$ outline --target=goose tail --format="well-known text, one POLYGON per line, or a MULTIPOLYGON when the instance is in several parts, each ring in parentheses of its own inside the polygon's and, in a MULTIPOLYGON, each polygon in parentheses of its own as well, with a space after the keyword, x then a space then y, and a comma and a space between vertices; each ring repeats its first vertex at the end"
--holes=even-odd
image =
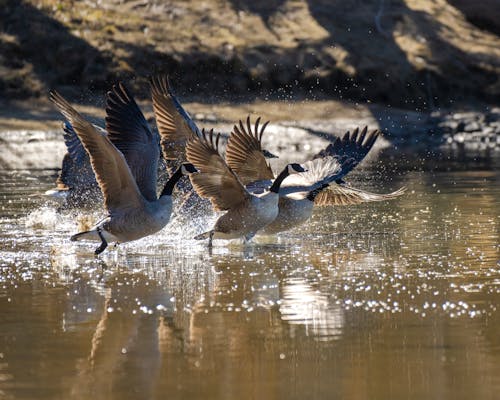
POLYGON ((208 239, 213 235, 214 231, 212 230, 200 234, 194 237, 195 240, 199 240, 208 239))
POLYGON ((85 231, 72 235, 70 238, 71 241, 88 240, 95 240, 96 238, 96 232, 94 231, 85 231))

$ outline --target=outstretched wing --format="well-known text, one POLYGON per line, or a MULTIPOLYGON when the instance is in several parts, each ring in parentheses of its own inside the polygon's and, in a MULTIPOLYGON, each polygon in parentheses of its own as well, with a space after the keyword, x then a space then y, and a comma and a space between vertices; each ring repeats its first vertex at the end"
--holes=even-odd
POLYGON ((94 173, 91 166, 89 157, 71 124, 67 120, 63 124, 63 129, 64 133, 63 137, 68 152, 63 157, 62 168, 56 182, 59 189, 89 187, 97 184, 94 173))
POLYGON ((50 98, 59 109, 66 119, 70 122, 90 157, 91 163, 99 185, 104 196, 105 205, 110 212, 129 207, 140 207, 143 202, 139 189, 123 155, 111 142, 107 136, 99 131, 91 124, 87 121, 60 95, 56 92, 50 92, 50 98))
POLYGON ((367 126, 360 133, 358 128, 355 129, 352 134, 348 130, 342 138, 338 138, 332 143, 315 155, 313 159, 321 158, 328 156, 332 156, 338 159, 341 164, 347 159, 352 159, 353 161, 348 170, 346 168, 344 176, 360 163, 373 146, 380 133, 378 130, 374 130, 368 133, 367 132, 367 126))
POLYGON ((153 107, 158 128, 161 138, 161 145, 164 158, 168 160, 178 160, 182 162, 186 160, 185 153, 185 148, 188 141, 193 135, 200 136, 200 131, 189 115, 184 109, 173 93, 172 89, 167 78, 156 76, 150 80, 151 91, 152 95, 153 107))
POLYGON ((213 130, 209 132, 202 131, 201 137, 194 137, 190 139, 187 145, 186 152, 187 160, 194 165, 199 172, 190 174, 190 178, 194 188, 199 195, 210 199, 215 210, 219 211, 233 208, 250 198, 250 194, 245 189, 235 174, 228 166, 218 151, 219 145, 220 134, 214 135, 213 130))
POLYGON ((157 134, 152 132, 143 114, 131 94, 123 84, 119 83, 112 88, 107 94, 106 103, 106 116, 105 120, 107 133, 110 140, 123 154, 142 194, 146 199, 153 201, 157 199, 156 191, 158 163, 160 154, 159 145, 159 138, 157 134))
POLYGON ((256 120, 253 130, 250 121, 250 116, 248 116, 246 122, 246 128, 240 119, 239 126, 235 125, 227 143, 226 154, 226 161, 229 166, 236 174, 242 183, 246 185, 248 183, 260 180, 274 179, 274 174, 263 153, 261 142, 263 133, 269 121, 265 122, 259 129, 260 117, 256 120))
POLYGON ((288 176, 283 182, 280 188, 280 196, 285 196, 297 199, 301 199, 307 197, 308 193, 316 190, 320 190, 328 186, 330 183, 340 179, 345 175, 345 170, 349 170, 353 160, 348 158, 341 163, 334 157, 326 156, 326 157, 314 159, 306 162, 301 165, 307 170, 304 172, 288 176))
POLYGON ((407 188, 403 187, 391 193, 381 194, 373 193, 345 185, 345 184, 337 185, 339 184, 333 184, 318 194, 315 198, 315 205, 321 206, 338 205, 351 205, 369 202, 374 202, 390 200, 394 199, 404 194, 407 188))
POLYGON ((81 142, 73 128, 73 127, 67 120, 63 124, 63 132, 64 130, 63 138, 69 155, 77 164, 81 164, 85 162, 85 161, 90 162, 87 154, 81 142))

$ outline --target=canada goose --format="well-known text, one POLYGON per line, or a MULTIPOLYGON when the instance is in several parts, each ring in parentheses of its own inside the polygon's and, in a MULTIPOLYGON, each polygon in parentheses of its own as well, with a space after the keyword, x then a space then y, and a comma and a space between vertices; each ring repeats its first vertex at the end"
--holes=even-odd
MULTIPOLYGON (((161 138, 162 152, 166 160, 174 160, 182 162, 186 160, 185 150, 188 140, 194 136, 201 137, 201 131, 175 95, 168 78, 164 76, 153 76, 150 80, 151 94, 156 122, 161 138)), ((264 148, 262 151, 265 158, 276 158, 278 157, 264 148)))
POLYGON ((104 202, 108 215, 89 231, 79 233, 71 237, 72 241, 84 239, 101 240, 101 244, 95 251, 96 255, 104 251, 109 242, 121 243, 139 239, 159 231, 168 223, 172 209, 172 191, 179 178, 197 171, 191 164, 184 164, 174 173, 164 187, 158 198, 156 193, 157 167, 159 156, 158 136, 151 132, 143 115, 135 102, 123 85, 114 87, 109 94, 106 123, 107 135, 102 133, 86 120, 57 92, 50 92, 50 98, 73 127, 88 154, 100 188, 103 194, 104 202), (129 160, 135 160, 136 172, 135 177, 126 161, 126 155, 129 160), (112 140, 122 145, 122 151, 117 149, 112 140))
MULTIPOLYGON (((314 156, 312 160, 302 164, 309 172, 288 178, 282 183, 280 191, 279 213, 276 219, 261 230, 258 234, 273 234, 290 229, 303 223, 311 217, 314 205, 320 206, 358 204, 364 202, 381 201, 393 199, 403 194, 405 188, 386 194, 378 194, 372 193, 348 186, 341 178, 328 179, 328 158, 333 157, 342 167, 342 177, 351 171, 366 155, 372 147, 378 137, 379 132, 375 130, 367 134, 366 126, 361 132, 356 128, 353 133, 347 132, 342 138, 338 138, 324 149, 314 156), (287 186, 311 185, 322 180, 321 185, 310 190, 287 192, 287 186)), ((270 184, 274 175, 271 169, 260 152, 262 136, 267 123, 259 129, 260 117, 256 122, 253 130, 248 116, 246 126, 240 120, 239 127, 235 125, 226 150, 226 161, 243 183, 247 185, 251 192, 270 184)))
MULTIPOLYGON (((63 124, 64 140, 67 150, 63 160, 60 172, 56 181, 56 187, 45 192, 46 196, 61 202, 64 206, 75 207, 92 207, 102 202, 102 195, 91 166, 89 157, 70 122, 65 120, 63 124)), ((163 177, 165 169, 170 176, 176 171, 179 165, 185 161, 184 149, 185 143, 181 146, 177 156, 172 157, 172 148, 176 148, 179 137, 186 136, 186 141, 190 134, 198 129, 174 96, 167 97, 171 88, 167 89, 167 83, 159 79, 151 81, 153 103, 161 140, 162 157, 157 172, 163 177), (186 129, 182 130, 184 124, 190 124, 186 129)), ((132 156, 130 160, 126 149, 127 143, 120 140, 120 135, 115 135, 109 138, 116 148, 122 152, 133 174, 142 169, 142 161, 132 156)), ((122 96, 130 96, 125 86, 120 83, 117 89, 122 92, 122 96)), ((109 104, 112 100, 111 91, 107 95, 107 110, 110 110, 109 104)), ((102 127, 95 125, 93 126, 102 133, 107 135, 107 131, 102 127)), ((111 117, 107 111, 108 122, 111 117)), ((188 179, 187 186, 192 189, 188 179)))
POLYGON ((212 130, 208 132, 202 132, 202 136, 190 139, 187 145, 186 152, 187 158, 196 168, 200 172, 190 175, 190 179, 195 189, 200 196, 210 199, 215 211, 227 211, 216 222, 212 230, 198 235, 195 239, 209 239, 208 246, 212 246, 212 239, 231 239, 244 237, 245 241, 250 240, 257 232, 275 219, 278 214, 278 202, 280 185, 288 175, 306 172, 301 165, 295 163, 289 164, 280 172, 268 190, 258 195, 251 194, 240 181, 235 173, 228 166, 219 152, 219 144, 220 134, 214 135, 212 130))
MULTIPOLYGON (((186 147, 189 140, 195 138, 199 138, 203 136, 201 131, 177 98, 167 77, 157 75, 150 79, 151 94, 156 123, 161 137, 161 146, 168 170, 174 169, 179 163, 187 161, 186 154, 186 147)), ((210 212, 211 208, 210 199, 201 197, 195 190, 189 180, 178 186, 182 194, 181 198, 182 202, 177 210, 179 216, 187 218, 191 221, 204 217, 210 212)), ((263 150, 264 158, 275 158, 275 156, 267 150, 263 150)), ((209 240, 211 245, 212 239, 209 240)))

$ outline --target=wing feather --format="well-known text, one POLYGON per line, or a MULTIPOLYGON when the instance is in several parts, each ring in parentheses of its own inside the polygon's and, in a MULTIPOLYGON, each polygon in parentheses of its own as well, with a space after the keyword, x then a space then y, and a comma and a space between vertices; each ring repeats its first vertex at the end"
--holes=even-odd
POLYGON ((332 184, 317 195, 315 199, 315 205, 319 206, 340 205, 350 205, 359 204, 367 202, 374 202, 390 200, 394 199, 404 194, 407 188, 403 187, 391 193, 381 194, 373 193, 345 185, 332 184))
POLYGON ((87 121, 60 95, 55 91, 50 93, 50 98, 59 109, 66 119, 70 122, 81 141, 89 156, 98 183, 104 196, 105 207, 111 212, 129 207, 139 207, 144 203, 138 187, 123 155, 111 142, 108 137, 99 131, 91 124, 87 121))
POLYGON ((63 125, 64 136, 64 141, 67 148, 67 152, 64 156, 61 170, 56 182, 59 189, 78 188, 85 188, 95 186, 97 189, 97 184, 94 173, 91 166, 89 157, 71 124, 66 120, 63 125))
POLYGON ((283 182, 280 188, 280 196, 285 196, 296 199, 305 198, 309 192, 323 188, 337 179, 341 179, 344 174, 344 169, 349 167, 350 160, 341 165, 336 158, 328 156, 308 161, 302 164, 306 171, 304 172, 288 176, 283 182))
POLYGON ((373 146, 381 132, 376 130, 369 132, 367 131, 367 127, 364 127, 360 133, 358 128, 355 129, 351 135, 350 131, 346 132, 342 138, 336 138, 333 143, 329 144, 326 148, 322 150, 313 157, 313 159, 322 158, 327 156, 331 156, 337 158, 341 164, 348 159, 352 159, 349 169, 345 169, 344 176, 348 173, 360 163, 373 146))
POLYGON ((265 122, 259 130, 260 116, 256 121, 253 130, 250 121, 250 116, 248 116, 246 122, 246 128, 240 119, 239 126, 235 125, 228 141, 226 152, 226 161, 229 166, 239 178, 244 185, 256 181, 261 180, 274 179, 274 174, 263 153, 261 142, 263 133, 269 121, 265 122))
POLYGON ((202 131, 201 137, 195 137, 189 140, 186 150, 187 160, 194 165, 199 172, 190 175, 191 182, 197 193, 202 197, 209 198, 215 210, 219 211, 233 208, 250 199, 250 195, 245 189, 235 174, 228 166, 222 157, 219 152, 219 146, 220 134, 214 135, 213 130, 208 132, 202 131))
POLYGON ((178 160, 182 162, 186 161, 185 152, 185 148, 188 141, 193 135, 200 136, 200 131, 189 115, 184 109, 173 93, 170 83, 166 77, 155 76, 150 81, 151 91, 152 95, 153 107, 158 128, 161 138, 161 143, 163 155, 167 160, 178 160))
POLYGON ((106 130, 111 141, 116 147, 124 155, 128 165, 143 196, 150 201, 157 200, 157 173, 160 154, 159 145, 159 138, 157 134, 152 132, 142 112, 131 94, 123 84, 119 83, 112 88, 107 94, 106 103, 106 130))

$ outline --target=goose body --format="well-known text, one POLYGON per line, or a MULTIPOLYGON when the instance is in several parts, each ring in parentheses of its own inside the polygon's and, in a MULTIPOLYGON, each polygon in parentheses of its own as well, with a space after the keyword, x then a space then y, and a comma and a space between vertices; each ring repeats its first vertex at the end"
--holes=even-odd
POLYGON ((255 233, 273 221, 277 216, 279 211, 277 206, 279 198, 279 194, 268 192, 259 196, 251 196, 248 202, 241 207, 233 209, 220 217, 216 222, 213 228, 213 233, 212 237, 215 239, 235 239, 243 237, 248 240, 255 235, 255 233))
POLYGON ((181 177, 196 171, 191 164, 182 164, 165 185, 159 197, 156 193, 157 171, 159 156, 158 137, 151 132, 142 113, 126 88, 121 84, 108 93, 106 112, 106 135, 87 121, 61 96, 55 92, 51 92, 51 99, 65 117, 70 122, 89 156, 98 183, 103 195, 107 216, 89 231, 79 233, 72 236, 70 240, 95 239, 101 240, 101 244, 94 253, 99 254, 107 247, 108 242, 122 243, 139 239, 159 231, 168 223, 172 210, 172 190, 181 177), (135 172, 131 171, 127 159, 134 160, 135 172), (122 152, 112 143, 120 143, 122 152))
POLYGON ((195 239, 209 238, 209 246, 212 246, 212 239, 233 239, 242 237, 246 240, 250 240, 258 231, 273 221, 278 214, 279 189, 282 182, 287 176, 305 171, 303 167, 298 164, 288 164, 276 178, 270 188, 262 193, 257 195, 251 193, 245 188, 236 175, 228 166, 219 152, 219 143, 220 135, 214 136, 212 130, 208 133, 202 132, 201 137, 191 139, 188 143, 186 151, 187 158, 196 168, 200 172, 190 175, 190 179, 197 193, 202 197, 209 198, 216 211, 227 211, 216 222, 212 230, 199 235, 195 239))
POLYGON ((292 200, 285 197, 281 197, 278 204, 279 212, 274 220, 260 231, 259 234, 266 235, 277 233, 291 229, 304 223, 311 217, 315 203, 307 199, 292 200))
POLYGON ((88 231, 75 234, 71 238, 72 241, 85 239, 96 240, 102 240, 101 235, 108 242, 124 243, 142 238, 160 231, 169 222, 172 211, 172 201, 171 196, 165 196, 153 202, 146 201, 138 208, 132 208, 125 213, 120 211, 110 212, 109 215, 100 221, 92 228, 88 231))
MULTIPOLYGON (((347 132, 342 138, 338 138, 309 161, 303 164, 308 172, 292 176, 286 179, 280 187, 279 212, 275 220, 260 230, 258 234, 273 234, 288 230, 306 222, 312 216, 314 205, 335 205, 358 204, 363 202, 382 201, 393 199, 404 193, 404 188, 388 194, 375 194, 351 187, 344 182, 342 178, 350 172, 366 155, 372 147, 379 134, 377 130, 367 134, 367 127, 360 132, 357 128, 353 133, 347 132)), ((261 141, 266 122, 259 131, 259 118, 255 124, 253 130, 248 117, 246 127, 241 120, 238 126, 234 126, 227 148, 226 159, 230 167, 237 172, 239 177, 251 191, 261 190, 271 183, 274 175, 261 152, 261 141)))

